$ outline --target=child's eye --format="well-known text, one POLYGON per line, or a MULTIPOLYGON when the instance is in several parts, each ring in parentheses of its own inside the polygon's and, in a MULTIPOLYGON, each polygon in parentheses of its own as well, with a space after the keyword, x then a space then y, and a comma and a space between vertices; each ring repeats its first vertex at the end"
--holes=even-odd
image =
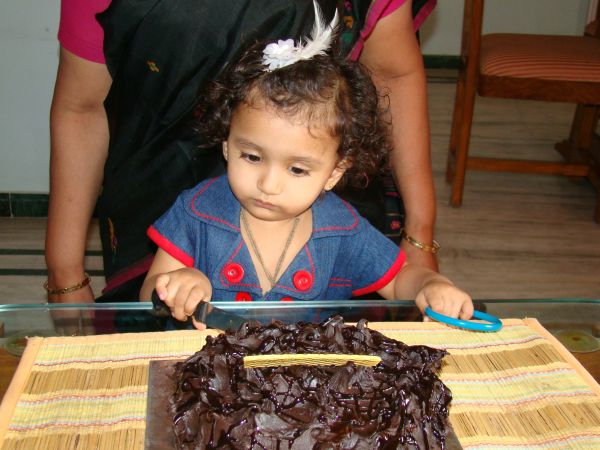
POLYGON ((289 169, 292 174, 296 176, 304 176, 309 175, 309 171, 301 168, 292 166, 290 169, 289 169))
POLYGON ((246 153, 241 153, 241 158, 247 160, 248 162, 255 163, 260 162, 261 159, 260 156, 254 154, 246 153))

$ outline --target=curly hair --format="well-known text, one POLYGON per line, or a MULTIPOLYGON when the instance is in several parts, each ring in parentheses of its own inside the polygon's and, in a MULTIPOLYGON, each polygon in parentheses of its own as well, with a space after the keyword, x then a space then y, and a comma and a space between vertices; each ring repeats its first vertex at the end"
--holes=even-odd
POLYGON ((387 108, 383 108, 381 100, 366 68, 359 63, 330 55, 320 55, 271 71, 265 70, 262 51, 267 43, 262 42, 251 46, 237 62, 226 67, 220 77, 210 85, 208 89, 200 94, 196 114, 196 128, 203 136, 208 147, 219 144, 227 139, 232 115, 238 105, 243 103, 253 106, 257 104, 272 106, 277 112, 296 119, 306 120, 308 128, 313 124, 327 127, 331 136, 339 138, 338 157, 351 163, 339 185, 350 184, 357 187, 364 187, 370 176, 379 174, 385 165, 391 147, 389 137, 389 121, 387 117, 387 108))

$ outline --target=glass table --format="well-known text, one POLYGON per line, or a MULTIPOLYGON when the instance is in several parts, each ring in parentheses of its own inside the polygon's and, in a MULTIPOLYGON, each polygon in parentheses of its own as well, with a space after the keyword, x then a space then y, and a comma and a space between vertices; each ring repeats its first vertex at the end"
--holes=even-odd
MULTIPOLYGON (((4 395, 25 345, 27 336, 59 336, 161 331, 165 331, 190 327, 190 325, 154 315, 150 302, 124 302, 122 303, 86 304, 0 305, 0 382, 0 395, 4 395)), ((535 318, 570 350, 596 380, 600 382, 600 299, 542 299, 538 300, 475 300, 476 309, 503 318, 535 318)), ((412 301, 360 300, 341 301, 291 302, 219 302, 217 306, 251 320, 257 320, 264 323, 277 319, 285 322, 308 321, 318 322, 335 315, 341 315, 346 322, 355 322, 363 318, 373 322, 398 321, 421 321, 422 317, 412 301)))

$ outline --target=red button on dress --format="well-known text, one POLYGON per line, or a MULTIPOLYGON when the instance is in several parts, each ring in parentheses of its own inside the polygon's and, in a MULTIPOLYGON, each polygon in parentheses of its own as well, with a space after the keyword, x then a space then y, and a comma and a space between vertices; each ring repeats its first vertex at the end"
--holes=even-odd
POLYGON ((238 292, 235 297, 235 301, 242 302, 248 302, 252 301, 252 298, 250 293, 246 292, 238 292))
POLYGON ((290 297, 283 297, 279 300, 285 302, 290 302, 294 300, 290 297))
POLYGON ((301 291, 307 291, 311 288, 313 284, 313 280, 311 274, 304 270, 300 270, 295 273, 293 277, 293 283, 296 288, 301 291))
POLYGON ((236 263, 230 263, 225 265, 223 272, 226 279, 231 283, 238 283, 243 279, 244 275, 244 269, 240 264, 236 263))

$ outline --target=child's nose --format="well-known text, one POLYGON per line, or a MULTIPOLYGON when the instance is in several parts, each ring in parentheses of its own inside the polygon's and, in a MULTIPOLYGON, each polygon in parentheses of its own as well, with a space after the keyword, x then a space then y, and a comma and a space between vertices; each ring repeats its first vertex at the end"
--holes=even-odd
POLYGON ((263 194, 270 195, 276 195, 281 193, 281 183, 280 176, 274 168, 270 168, 265 170, 260 178, 258 183, 258 187, 263 194))

